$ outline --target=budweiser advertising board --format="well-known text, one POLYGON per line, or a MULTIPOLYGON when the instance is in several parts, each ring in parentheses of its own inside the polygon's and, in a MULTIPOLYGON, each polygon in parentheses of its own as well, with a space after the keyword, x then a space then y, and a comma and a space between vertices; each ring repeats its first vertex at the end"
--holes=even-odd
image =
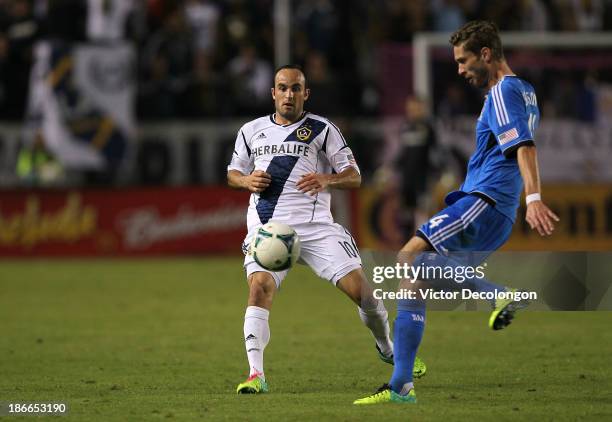
POLYGON ((178 188, 152 188, 100 190, 0 191, 0 256, 81 256, 218 253, 240 253, 242 241, 246 232, 246 214, 249 193, 218 187, 182 187, 178 188))

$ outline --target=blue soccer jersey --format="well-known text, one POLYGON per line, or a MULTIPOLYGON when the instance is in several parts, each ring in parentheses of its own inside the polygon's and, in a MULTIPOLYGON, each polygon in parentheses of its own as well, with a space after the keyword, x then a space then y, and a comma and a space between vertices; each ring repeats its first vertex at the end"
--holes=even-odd
POLYGON ((534 144, 535 132, 538 126, 540 116, 534 89, 529 83, 515 76, 506 75, 491 89, 486 97, 482 111, 476 125, 476 150, 469 160, 466 178, 459 191, 451 192, 445 201, 450 205, 467 193, 478 193, 487 197, 495 203, 495 208, 514 222, 523 186, 515 151, 521 146, 534 144))

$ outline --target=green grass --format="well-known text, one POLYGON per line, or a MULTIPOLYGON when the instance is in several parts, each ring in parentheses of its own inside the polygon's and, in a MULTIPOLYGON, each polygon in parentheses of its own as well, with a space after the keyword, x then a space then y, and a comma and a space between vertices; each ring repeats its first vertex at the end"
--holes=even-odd
POLYGON ((388 379, 392 368, 378 360, 368 331, 361 325, 354 306, 343 295, 299 265, 287 278, 271 312, 271 341, 266 351, 266 374, 272 393, 261 396, 236 396, 234 387, 248 375, 242 329, 247 290, 239 258, 223 259, 42 261, 0 261, 0 402, 68 402, 71 419, 78 420, 312 420, 516 420, 610 420, 612 416, 612 314, 608 312, 522 312, 510 329, 495 333, 487 329, 487 314, 476 312, 430 312, 420 353, 430 368, 426 377, 417 383, 418 404, 413 406, 389 405, 362 408, 351 405, 353 400, 368 394, 388 379))

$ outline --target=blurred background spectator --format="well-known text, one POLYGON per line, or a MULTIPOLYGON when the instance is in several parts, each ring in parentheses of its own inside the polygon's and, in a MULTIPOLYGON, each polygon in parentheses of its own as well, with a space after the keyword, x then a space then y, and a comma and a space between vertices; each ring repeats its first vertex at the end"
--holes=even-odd
MULTIPOLYGON (((97 41, 118 39, 124 36, 134 41, 139 55, 138 78, 138 118, 145 119, 200 118, 204 117, 253 115, 266 110, 268 81, 273 64, 273 0, 248 1, 244 0, 128 0, 117 2, 102 0, 1 0, 0 8, 0 119, 20 120, 24 113, 33 42, 42 37, 75 41, 87 39, 97 41), (254 96, 255 104, 245 101, 245 91, 254 96), (105 13, 91 13, 92 8, 105 13)), ((342 93, 330 102, 313 99, 311 108, 322 113, 367 115, 378 114, 376 57, 378 48, 389 43, 409 44, 417 31, 452 31, 471 18, 486 18, 495 21, 502 30, 528 31, 588 31, 609 30, 612 26, 612 4, 601 0, 521 0, 498 2, 479 0, 385 0, 374 5, 366 1, 315 0, 306 2, 292 1, 292 59, 307 68, 312 83, 327 90, 334 83, 342 93)), ((445 96, 461 96, 453 86, 436 91, 437 98, 433 99, 434 109, 452 113, 454 99, 445 96)), ((564 81, 564 95, 583 90, 586 77, 579 76, 564 81)), ((558 115, 567 114, 567 105, 562 105, 558 115)))
POLYGON ((259 56, 255 46, 249 43, 245 43, 240 48, 237 56, 231 59, 228 65, 227 74, 230 80, 232 96, 236 103, 236 111, 241 114, 254 115, 266 114, 269 110, 271 81, 273 78, 273 69, 271 64, 259 56))
POLYGON ((432 187, 441 173, 443 152, 437 140, 432 117, 428 113, 429 107, 426 100, 414 96, 406 98, 405 107, 405 119, 399 130, 399 150, 394 163, 395 171, 399 176, 400 194, 402 209, 402 227, 406 238, 430 217, 429 208, 432 202, 432 187))
POLYGON ((194 106, 192 96, 196 72, 196 54, 194 33, 190 27, 183 8, 176 6, 169 10, 158 28, 154 30, 142 46, 139 95, 141 107, 139 111, 142 115, 152 118, 171 118, 175 116, 191 116, 194 106))
MULTIPOLYGON (((41 39, 66 42, 108 43, 120 40, 131 43, 137 55, 135 69, 135 109, 137 122, 189 121, 214 122, 218 119, 246 119, 272 111, 270 91, 274 66, 274 0, 0 0, 0 121, 18 124, 23 121, 30 86, 29 77, 33 62, 33 46, 41 39)), ((379 2, 328 0, 299 1, 289 0, 290 4, 291 61, 304 67, 312 93, 306 109, 337 120, 352 119, 348 124, 364 144, 378 142, 380 138, 359 130, 359 120, 403 115, 403 98, 412 93, 412 43, 415 33, 422 31, 451 32, 470 19, 483 18, 494 20, 503 31, 604 31, 612 29, 612 3, 604 0, 520 0, 497 2, 482 0, 384 0, 379 2), (395 91, 393 102, 387 97, 395 91)), ((598 114, 608 85, 612 84, 612 60, 608 51, 583 49, 579 51, 506 48, 506 54, 515 71, 534 85, 539 96, 544 117, 555 117, 588 122, 603 121, 598 114)), ((479 113, 483 94, 458 80, 452 57, 446 49, 432 49, 433 98, 429 99, 435 118, 442 121, 479 113)), ((371 163, 364 173, 371 174, 380 163, 368 156, 360 161, 371 163)))
POLYGON ((37 37, 40 36, 40 26, 35 17, 31 2, 27 0, 18 0, 0 2, 0 116, 6 119, 21 119, 25 110, 28 87, 29 73, 32 61, 32 46, 37 37))

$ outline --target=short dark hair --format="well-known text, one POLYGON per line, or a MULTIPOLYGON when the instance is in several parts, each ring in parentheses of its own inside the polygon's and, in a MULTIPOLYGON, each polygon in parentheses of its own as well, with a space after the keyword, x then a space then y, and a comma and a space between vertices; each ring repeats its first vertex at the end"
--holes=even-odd
POLYGON ((476 21, 471 21, 465 24, 453 34, 451 36, 449 41, 451 45, 456 46, 463 45, 464 49, 473 53, 479 55, 483 47, 487 47, 491 49, 492 57, 497 60, 503 59, 503 49, 497 26, 493 22, 481 20, 476 21))
POLYGON ((305 87, 306 85, 306 76, 304 71, 300 65, 296 64, 287 64, 279 67, 275 70, 273 80, 273 86, 275 86, 275 80, 276 76, 281 70, 288 69, 292 69, 297 70, 303 74, 305 82, 305 87))

